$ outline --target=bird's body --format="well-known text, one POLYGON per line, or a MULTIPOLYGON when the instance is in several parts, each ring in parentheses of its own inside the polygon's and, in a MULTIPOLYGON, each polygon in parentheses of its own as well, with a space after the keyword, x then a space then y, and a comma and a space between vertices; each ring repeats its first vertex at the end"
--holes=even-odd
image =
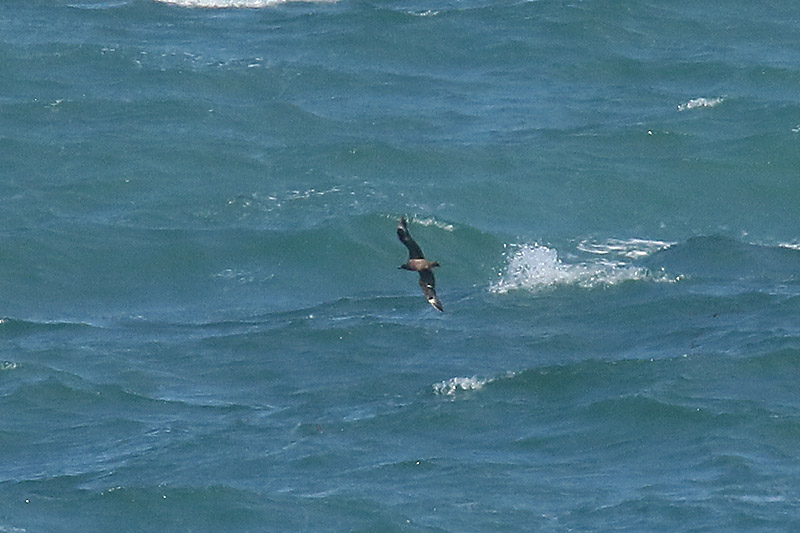
POLYGON ((431 262, 423 258, 417 258, 413 259, 409 259, 403 266, 402 264, 401 267, 407 270, 415 271, 419 271, 428 270, 434 267, 438 267, 439 266, 438 262, 431 262))
POLYGON ((409 258, 407 262, 400 266, 400 268, 412 271, 419 272, 419 284, 426 298, 431 305, 439 311, 443 312, 443 307, 435 292, 435 280, 432 269, 439 266, 439 262, 427 260, 418 244, 413 239, 410 234, 405 217, 401 217, 400 222, 397 228, 397 233, 400 240, 409 250, 409 258))

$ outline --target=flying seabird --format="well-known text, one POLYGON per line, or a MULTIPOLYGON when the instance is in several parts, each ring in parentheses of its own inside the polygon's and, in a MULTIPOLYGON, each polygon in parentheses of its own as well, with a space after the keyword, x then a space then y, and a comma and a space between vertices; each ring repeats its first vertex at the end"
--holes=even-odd
POLYGON ((443 312, 443 307, 435 292, 435 280, 432 268, 440 266, 438 262, 427 260, 418 244, 414 241, 409 232, 406 219, 403 215, 397 228, 397 233, 400 240, 409 250, 409 260, 398 268, 419 272, 419 284, 425 296, 430 304, 439 311, 443 312))

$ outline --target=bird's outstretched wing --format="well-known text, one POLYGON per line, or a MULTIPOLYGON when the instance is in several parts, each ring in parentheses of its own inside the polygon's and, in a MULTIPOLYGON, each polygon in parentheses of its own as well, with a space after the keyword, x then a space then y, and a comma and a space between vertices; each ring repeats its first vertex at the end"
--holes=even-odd
POLYGON ((427 269, 419 271, 419 284, 425 296, 430 304, 435 308, 441 312, 443 312, 443 307, 435 292, 435 279, 432 271, 427 269))
POLYGON ((397 228, 397 232, 399 239, 409 250, 409 259, 424 259, 424 255, 421 249, 411 236, 408 230, 406 218, 402 217, 397 228))

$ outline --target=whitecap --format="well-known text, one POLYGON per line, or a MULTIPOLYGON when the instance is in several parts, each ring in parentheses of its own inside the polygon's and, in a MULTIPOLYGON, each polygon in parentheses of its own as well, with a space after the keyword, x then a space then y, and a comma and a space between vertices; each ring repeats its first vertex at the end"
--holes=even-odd
POLYGON ((648 275, 647 269, 614 262, 600 261, 569 264, 561 261, 555 249, 535 244, 506 246, 512 250, 506 252, 507 264, 505 271, 498 274, 499 280, 489 288, 493 292, 502 294, 511 290, 524 289, 533 291, 560 285, 575 285, 587 288, 605 285, 615 285, 626 281, 646 279, 648 275))
POLYGON ((598 255, 614 255, 624 257, 630 259, 641 259, 659 251, 670 247, 678 243, 664 241, 633 238, 631 239, 611 239, 601 242, 595 242, 587 240, 582 241, 577 247, 580 251, 598 255))
POLYGON ((11 370, 18 368, 18 363, 16 363, 9 361, 0 361, 0 371, 11 370))
POLYGON ((677 105, 677 110, 680 112, 689 110, 697 108, 714 107, 724 101, 724 98, 720 97, 714 98, 702 98, 698 98, 692 99, 685 103, 677 105))
MULTIPOLYGON (((213 277, 229 281, 234 281, 243 284, 254 283, 257 279, 257 276, 253 272, 246 270, 227 268, 215 274, 213 277)), ((259 281, 267 281, 275 277, 274 273, 270 275, 258 278, 259 281)))
POLYGON ((68 4, 69 7, 77 9, 92 10, 99 10, 108 9, 125 6, 129 4, 131 0, 109 0, 111 1, 89 2, 85 2, 68 4))
POLYGON ((427 218, 413 218, 412 222, 428 227, 431 226, 450 232, 454 232, 454 226, 437 220, 432 217, 427 218))
POLYGON ((318 190, 315 188, 311 188, 305 191, 301 191, 297 190, 291 191, 289 196, 288 196, 287 200, 299 200, 308 199, 314 197, 319 197, 334 193, 340 193, 341 189, 335 186, 328 189, 322 190, 318 190))
POLYGON ((447 396, 453 396, 459 391, 470 391, 479 390, 492 381, 492 379, 479 379, 474 376, 472 377, 456 377, 434 384, 432 388, 435 394, 447 396))
POLYGON ((446 396, 454 396, 458 393, 464 391, 477 391, 482 389, 487 385, 496 381, 506 379, 510 379, 516 377, 516 372, 509 371, 503 374, 494 377, 484 378, 479 378, 475 376, 471 377, 454 377, 448 380, 442 381, 433 385, 432 388, 435 394, 446 396))

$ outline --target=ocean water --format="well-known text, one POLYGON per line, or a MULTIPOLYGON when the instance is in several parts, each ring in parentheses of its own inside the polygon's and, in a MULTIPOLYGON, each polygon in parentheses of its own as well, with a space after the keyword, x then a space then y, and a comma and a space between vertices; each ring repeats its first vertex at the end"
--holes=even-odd
POLYGON ((792 2, 519 1, 503 0, 286 2, 266 0, 3 0, 0 11, 0 531, 798 531, 800 522, 800 9, 792 2), (439 261, 437 288, 445 313, 428 306, 412 273, 396 269, 408 257, 394 230, 402 214, 428 257, 439 261))

